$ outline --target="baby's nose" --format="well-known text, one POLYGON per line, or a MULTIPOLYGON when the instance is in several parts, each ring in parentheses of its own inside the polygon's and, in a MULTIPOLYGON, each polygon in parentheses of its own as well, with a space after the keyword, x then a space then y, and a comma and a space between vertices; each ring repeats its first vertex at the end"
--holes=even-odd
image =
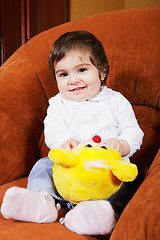
POLYGON ((79 77, 76 75, 71 75, 69 80, 69 84, 72 85, 78 82, 79 82, 79 77))

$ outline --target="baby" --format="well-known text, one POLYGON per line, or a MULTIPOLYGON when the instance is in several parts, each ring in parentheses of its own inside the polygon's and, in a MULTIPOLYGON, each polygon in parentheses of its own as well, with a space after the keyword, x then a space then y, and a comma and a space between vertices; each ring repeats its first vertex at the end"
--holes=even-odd
MULTIPOLYGON (((108 146, 118 151, 125 160, 129 161, 129 157, 133 155, 140 147, 143 137, 143 133, 140 128, 135 117, 131 104, 121 94, 110 89, 104 86, 109 72, 109 67, 107 58, 103 47, 100 41, 92 34, 86 31, 75 31, 63 34, 56 40, 49 55, 49 65, 50 69, 59 89, 59 93, 50 99, 46 117, 44 121, 45 142, 50 149, 57 148, 62 148, 71 151, 82 143, 85 143, 95 135, 99 135, 103 141, 103 145, 108 146)), ((27 189, 15 187, 8 189, 5 194, 1 209, 3 216, 7 219, 13 219, 23 221, 42 223, 54 222, 57 218, 60 205, 69 210, 63 220, 63 224, 68 228, 76 233, 90 235, 102 235, 110 233, 114 227, 119 216, 116 210, 117 205, 122 204, 120 199, 125 198, 126 190, 126 186, 124 183, 118 192, 108 199, 96 201, 85 201, 78 204, 76 206, 62 198, 57 191, 52 178, 52 171, 53 163, 46 157, 38 161, 33 168, 28 179, 27 189)))

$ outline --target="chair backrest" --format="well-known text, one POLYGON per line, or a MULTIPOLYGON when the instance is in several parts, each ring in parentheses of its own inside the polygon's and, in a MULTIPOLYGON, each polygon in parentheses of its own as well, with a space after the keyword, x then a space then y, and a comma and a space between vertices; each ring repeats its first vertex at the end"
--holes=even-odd
POLYGON ((145 134, 142 149, 135 154, 132 160, 139 165, 145 175, 159 147, 160 137, 160 105, 159 101, 160 97, 160 69, 159 65, 160 55, 160 26, 159 22, 160 18, 160 8, 151 8, 149 9, 139 9, 118 11, 105 13, 93 16, 56 27, 43 32, 30 40, 13 54, 0 69, 0 82, 1 86, 0 91, 0 141, 1 153, 0 160, 2 168, 0 170, 0 183, 4 183, 13 179, 27 175, 32 166, 37 159, 47 154, 47 148, 45 147, 43 133, 43 120, 45 116, 49 98, 57 93, 56 83, 52 79, 47 60, 49 52, 56 38, 63 33, 67 31, 80 30, 86 30, 94 33, 99 40, 103 43, 110 65, 110 73, 107 82, 107 86, 122 93, 132 104, 139 123, 145 134))

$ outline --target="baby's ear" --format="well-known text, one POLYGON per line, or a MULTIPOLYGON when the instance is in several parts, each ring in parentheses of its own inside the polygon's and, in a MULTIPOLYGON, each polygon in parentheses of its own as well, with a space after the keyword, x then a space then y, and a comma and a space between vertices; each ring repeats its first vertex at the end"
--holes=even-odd
POLYGON ((70 167, 75 165, 79 162, 79 158, 76 155, 69 151, 64 149, 52 149, 51 151, 50 149, 49 156, 50 160, 57 164, 58 165, 60 165, 64 167, 70 167))
POLYGON ((111 168, 111 170, 114 176, 115 176, 120 180, 125 182, 129 182, 135 180, 135 178, 136 178, 138 174, 138 170, 136 165, 128 162, 127 161, 123 161, 111 160, 110 164, 112 165, 111 168))
POLYGON ((107 75, 107 69, 105 68, 104 67, 103 71, 100 72, 100 79, 102 84, 104 84, 106 81, 107 77, 108 73, 107 75))
POLYGON ((102 72, 101 75, 101 80, 103 83, 104 80, 106 75, 105 72, 102 72))

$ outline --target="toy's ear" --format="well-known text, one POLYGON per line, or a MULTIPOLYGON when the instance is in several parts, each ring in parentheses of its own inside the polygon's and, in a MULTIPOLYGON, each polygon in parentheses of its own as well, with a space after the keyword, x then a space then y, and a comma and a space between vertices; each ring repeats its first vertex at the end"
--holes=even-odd
POLYGON ((50 160, 57 164, 62 166, 65 167, 70 167, 75 165, 79 162, 79 158, 74 154, 71 152, 64 149, 52 149, 51 151, 50 149, 49 156, 50 160))
POLYGON ((111 170, 114 176, 115 176, 120 180, 126 182, 132 181, 136 178, 138 174, 138 170, 136 165, 123 160, 123 161, 112 160, 110 164, 112 165, 111 170))

